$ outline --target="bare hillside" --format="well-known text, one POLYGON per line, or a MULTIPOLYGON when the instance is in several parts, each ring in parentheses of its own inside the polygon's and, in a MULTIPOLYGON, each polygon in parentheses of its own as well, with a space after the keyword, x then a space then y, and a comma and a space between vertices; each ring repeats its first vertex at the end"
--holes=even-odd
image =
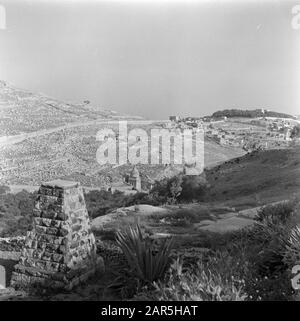
POLYGON ((248 206, 253 206, 289 198, 300 193, 300 146, 295 148, 260 151, 256 151, 226 162, 207 171, 207 178, 211 186, 208 198, 211 201, 221 201, 230 202, 234 204, 245 203, 249 202, 248 206))

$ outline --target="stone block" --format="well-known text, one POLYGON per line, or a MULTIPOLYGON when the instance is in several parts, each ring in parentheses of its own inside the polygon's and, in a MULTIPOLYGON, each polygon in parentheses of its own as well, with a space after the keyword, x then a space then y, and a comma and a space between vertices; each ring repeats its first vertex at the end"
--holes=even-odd
POLYGON ((48 287, 62 287, 69 289, 85 280, 97 270, 97 260, 104 261, 100 258, 97 259, 95 239, 92 233, 83 193, 82 189, 78 183, 59 180, 41 184, 34 211, 34 226, 33 231, 27 233, 24 249, 12 277, 11 285, 16 287, 21 286, 29 286, 33 283, 48 287))

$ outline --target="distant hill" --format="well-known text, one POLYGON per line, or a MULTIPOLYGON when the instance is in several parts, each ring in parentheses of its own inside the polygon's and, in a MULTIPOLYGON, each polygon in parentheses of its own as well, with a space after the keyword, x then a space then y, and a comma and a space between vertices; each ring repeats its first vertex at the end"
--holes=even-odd
POLYGON ((75 103, 63 102, 40 93, 34 93, 26 90, 20 89, 4 81, 0 81, 0 136, 8 136, 59 127, 71 124, 99 120, 135 119, 138 117, 118 114, 117 112, 105 109, 94 105, 87 100, 83 102, 75 103))
POLYGON ((271 117, 286 118, 290 118, 294 119, 295 117, 291 115, 283 113, 280 113, 272 111, 261 109, 250 110, 232 109, 227 109, 219 111, 218 111, 212 114, 212 117, 215 118, 225 117, 225 116, 229 118, 236 117, 245 117, 249 118, 264 117, 271 117))
MULTIPOLYGON (((132 120, 139 123, 130 125, 128 129, 142 126, 146 130, 150 130, 154 126, 151 122, 147 124, 140 122, 141 118, 136 116, 123 115, 95 106, 87 100, 81 103, 69 103, 50 98, 42 94, 34 93, 17 88, 0 80, 0 179, 4 184, 17 186, 30 185, 29 188, 39 185, 41 181, 45 181, 60 178, 79 181, 85 186, 92 186, 101 187, 109 185, 110 178, 117 182, 122 182, 123 167, 114 168, 103 166, 97 163, 96 154, 100 144, 96 139, 97 132, 106 126, 117 131, 118 120, 132 120)), ((246 152, 241 148, 229 146, 225 147, 206 137, 205 142, 205 166, 213 166, 234 157, 242 156, 246 152)), ((152 167, 145 165, 145 173, 155 179, 173 170, 166 171, 164 165, 152 167)))

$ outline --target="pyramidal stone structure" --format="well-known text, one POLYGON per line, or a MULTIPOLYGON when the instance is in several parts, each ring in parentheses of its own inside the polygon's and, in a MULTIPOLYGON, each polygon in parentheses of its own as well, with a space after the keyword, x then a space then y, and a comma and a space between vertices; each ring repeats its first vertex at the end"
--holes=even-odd
POLYGON ((79 183, 60 180, 55 180, 41 185, 36 202, 34 212, 34 225, 33 230, 27 233, 25 245, 18 263, 15 267, 11 280, 11 286, 16 287, 25 287, 36 285, 52 288, 63 288, 69 290, 80 283, 86 280, 97 271, 104 269, 103 261, 101 257, 96 255, 96 244, 94 236, 92 232, 86 207, 82 188, 79 183))

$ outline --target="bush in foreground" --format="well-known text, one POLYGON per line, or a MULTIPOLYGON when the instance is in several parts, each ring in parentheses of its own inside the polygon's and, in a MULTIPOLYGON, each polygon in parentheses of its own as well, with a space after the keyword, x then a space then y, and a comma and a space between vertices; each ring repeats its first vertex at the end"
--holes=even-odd
POLYGON ((152 289, 149 287, 143 289, 135 298, 137 300, 148 300, 171 301, 244 301, 247 297, 243 288, 243 280, 239 281, 232 278, 227 278, 227 275, 223 275, 214 271, 210 271, 203 263, 199 262, 195 267, 186 269, 184 271, 182 263, 179 259, 172 264, 168 273, 164 280, 153 284, 152 289))
POLYGON ((144 237, 139 225, 135 227, 131 227, 126 231, 123 232, 119 231, 116 236, 116 241, 122 250, 134 275, 142 282, 153 282, 163 277, 170 260, 170 254, 173 247, 173 239, 165 239, 161 244, 158 250, 155 247, 152 241, 144 237))
POLYGON ((295 209, 296 205, 299 202, 296 200, 288 200, 290 201, 282 202, 277 204, 273 204, 262 207, 258 212, 258 214, 256 220, 263 223, 270 224, 268 223, 279 224, 284 224, 288 222, 295 213, 295 209))
POLYGON ((300 230, 296 218, 299 218, 299 206, 296 200, 282 204, 278 204, 264 208, 263 214, 251 228, 221 235, 216 235, 206 239, 205 246, 210 250, 197 257, 198 263, 189 264, 173 266, 163 279, 149 287, 144 288, 134 299, 155 300, 240 300, 267 301, 271 300, 290 301, 297 300, 296 293, 291 284, 292 274, 292 267, 300 263, 300 230))

